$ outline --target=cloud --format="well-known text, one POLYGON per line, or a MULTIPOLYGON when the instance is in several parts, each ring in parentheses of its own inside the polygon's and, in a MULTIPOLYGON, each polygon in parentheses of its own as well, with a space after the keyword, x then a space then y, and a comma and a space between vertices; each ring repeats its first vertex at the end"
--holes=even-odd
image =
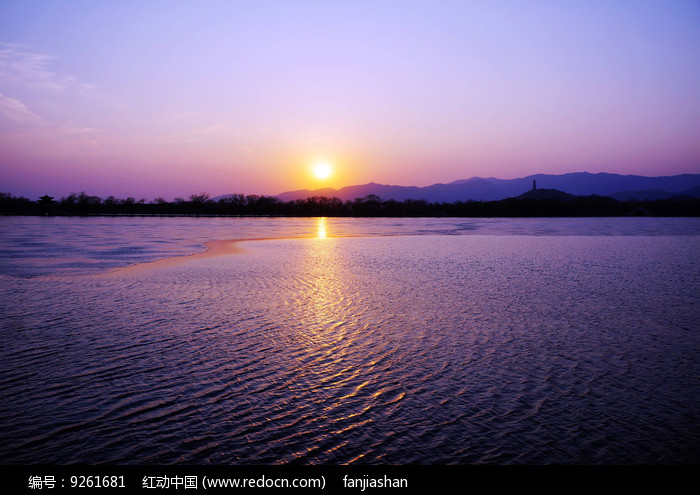
POLYGON ((38 155, 90 149, 98 146, 103 137, 103 131, 99 129, 77 125, 71 121, 59 122, 52 122, 36 114, 20 101, 14 98, 0 94, 0 125, 3 117, 10 121, 9 125, 2 125, 3 131, 0 135, 0 148, 11 149, 23 149, 25 153, 32 155, 38 155))
POLYGON ((0 93, 0 121, 6 138, 32 146, 32 143, 48 143, 62 138, 66 144, 93 144, 96 136, 102 134, 102 130, 77 124, 68 118, 73 107, 69 102, 81 103, 85 101, 100 101, 93 84, 84 83, 72 77, 59 75, 49 68, 58 59, 54 56, 38 53, 23 45, 0 42, 0 82, 11 92, 23 95, 21 100, 0 93), (30 109, 34 101, 48 100, 54 101, 53 108, 64 108, 63 118, 44 118, 30 109), (29 101, 31 105, 25 105, 23 101, 29 101), (42 94, 37 100, 37 92, 42 94))
POLYGON ((35 126, 39 125, 44 126, 49 124, 46 120, 30 111, 23 103, 16 99, 4 95, 0 93, 0 114, 17 124, 35 126))
POLYGON ((21 84, 26 87, 61 92, 71 88, 81 91, 89 91, 94 89, 92 84, 81 83, 74 77, 58 74, 49 68, 58 58, 49 54, 38 53, 23 45, 11 43, 0 43, 0 82, 21 84))

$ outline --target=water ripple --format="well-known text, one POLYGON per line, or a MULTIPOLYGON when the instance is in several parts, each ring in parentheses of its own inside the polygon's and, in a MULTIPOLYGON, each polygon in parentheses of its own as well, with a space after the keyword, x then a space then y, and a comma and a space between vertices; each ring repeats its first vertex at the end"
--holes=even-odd
POLYGON ((700 459, 699 319, 700 267, 698 237, 545 237, 504 235, 280 240, 252 242, 237 255, 202 259, 141 276, 18 278, 2 286, 0 348, 2 398, 0 402, 0 463, 390 463, 697 463, 700 459))

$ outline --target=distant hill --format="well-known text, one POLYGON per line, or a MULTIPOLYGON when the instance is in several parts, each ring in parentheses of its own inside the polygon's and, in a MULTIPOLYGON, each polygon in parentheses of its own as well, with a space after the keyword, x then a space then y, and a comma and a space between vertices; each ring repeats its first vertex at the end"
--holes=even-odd
POLYGON ((682 196, 685 197, 700 198, 700 186, 696 186, 698 187, 693 187, 689 189, 684 190, 674 194, 670 197, 682 196))
POLYGON ((534 189, 521 194, 515 199, 532 199, 536 200, 547 199, 570 200, 575 198, 577 196, 570 194, 554 189, 534 189))
POLYGON ((631 201, 629 200, 650 201, 668 199, 695 198, 700 198, 700 186, 675 192, 660 189, 631 191, 622 191, 609 195, 612 197, 620 201, 631 201))
POLYGON ((516 197, 532 189, 534 179, 538 189, 554 189, 576 196, 611 196, 620 195, 636 200, 635 192, 647 191, 642 196, 652 191, 669 193, 667 197, 675 195, 700 197, 700 174, 685 174, 673 176, 653 177, 599 173, 578 172, 559 175, 538 174, 515 179, 479 178, 461 179, 445 184, 441 183, 423 187, 390 185, 372 183, 335 189, 300 190, 281 193, 276 197, 284 202, 316 196, 336 197, 344 201, 363 197, 372 194, 384 200, 391 199, 402 201, 408 199, 432 202, 450 202, 474 200, 490 201, 516 197))
POLYGON ((667 199, 675 193, 659 189, 655 189, 651 190, 630 191, 628 190, 611 194, 610 196, 620 201, 640 200, 638 201, 652 200, 667 199))
POLYGON ((400 201, 407 199, 415 199, 423 195, 424 188, 413 186, 395 186, 378 184, 373 182, 365 185, 348 186, 337 190, 333 189, 301 190, 286 192, 275 196, 282 201, 289 201, 317 196, 337 197, 343 200, 353 200, 357 198, 362 198, 371 194, 376 195, 383 199, 394 199, 400 201))

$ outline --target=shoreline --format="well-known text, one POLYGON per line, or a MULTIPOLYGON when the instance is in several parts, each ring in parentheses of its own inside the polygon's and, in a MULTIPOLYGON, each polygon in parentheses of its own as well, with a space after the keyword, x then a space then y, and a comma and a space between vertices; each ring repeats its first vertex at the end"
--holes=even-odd
MULTIPOLYGON (((95 276, 100 277, 107 277, 115 275, 128 275, 137 274, 149 271, 178 266, 185 264, 192 261, 242 253, 246 250, 239 246, 240 243, 255 241, 288 240, 301 239, 319 239, 318 237, 312 236, 296 236, 294 237, 275 237, 208 241, 204 243, 206 250, 198 253, 162 258, 149 262, 138 263, 117 268, 105 273, 95 276)), ((336 236, 329 236, 326 238, 332 238, 336 236)), ((356 236, 345 236, 348 237, 358 237, 356 236)))
MULTIPOLYGON (((240 253, 244 251, 238 244, 247 240, 216 240, 204 242, 204 245, 207 249, 203 252, 171 257, 163 258, 150 262, 138 263, 115 269, 107 273, 99 275, 100 277, 118 275, 130 275, 165 268, 169 268, 181 265, 194 260, 204 259, 234 254, 240 253)), ((252 240, 264 240, 262 239, 249 239, 252 240)))

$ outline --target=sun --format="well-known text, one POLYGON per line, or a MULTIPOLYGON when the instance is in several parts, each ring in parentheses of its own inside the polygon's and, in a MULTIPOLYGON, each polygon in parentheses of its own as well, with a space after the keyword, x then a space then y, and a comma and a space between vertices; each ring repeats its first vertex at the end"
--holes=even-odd
POLYGON ((332 171, 331 166, 326 162, 319 162, 314 165, 313 169, 313 173, 315 177, 322 180, 327 178, 331 175, 332 171))

